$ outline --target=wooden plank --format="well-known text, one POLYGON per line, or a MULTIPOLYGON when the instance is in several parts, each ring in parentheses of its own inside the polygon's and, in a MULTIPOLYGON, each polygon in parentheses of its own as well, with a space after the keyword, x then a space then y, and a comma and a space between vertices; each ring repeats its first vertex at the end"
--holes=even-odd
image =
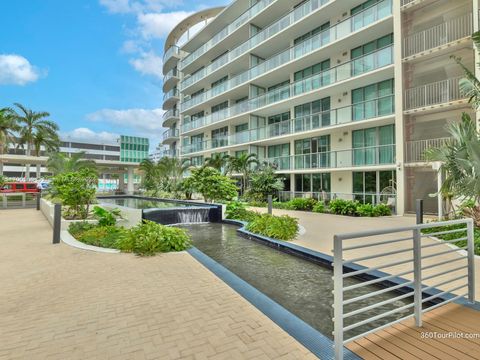
POLYGON ((352 342, 346 345, 347 348, 365 360, 383 360, 382 358, 376 355, 368 349, 362 346, 355 341, 352 342))
POLYGON ((452 355, 448 355, 443 352, 420 338, 419 333, 415 333, 416 336, 411 336, 409 332, 404 330, 410 330, 406 327, 402 328, 401 326, 396 327, 392 326, 393 327, 386 328, 385 331, 395 336, 400 340, 408 344, 408 346, 412 346, 429 354, 439 359, 451 359, 452 355))
POLYGON ((370 341, 370 340, 365 338, 361 338, 354 341, 365 349, 379 357, 383 360, 397 360, 402 359, 397 356, 387 351, 381 347, 375 342, 370 341))
MULTIPOLYGON (((445 327, 455 329, 451 331, 455 331, 465 333, 479 333, 480 329, 478 325, 476 327, 466 326, 463 319, 459 317, 451 317, 443 316, 435 314, 424 314, 424 319, 426 319, 430 322, 432 322, 438 325, 438 327, 445 327)), ((475 343, 480 345, 480 339, 468 339, 475 343)), ((480 319, 477 320, 477 324, 480 324, 480 319)))
POLYGON ((480 312, 476 311, 472 309, 455 304, 447 304, 449 305, 442 306, 438 308, 426 313, 427 314, 435 315, 449 320, 458 324, 457 328, 458 327, 463 328, 467 331, 478 332, 479 328, 478 324, 480 323, 480 312))
POLYGON ((422 339, 421 337, 422 329, 414 326, 412 327, 405 325, 404 322, 393 325, 394 328, 398 328, 402 330, 406 334, 413 338, 418 340, 423 346, 429 346, 441 352, 448 359, 456 358, 459 359, 475 359, 466 354, 460 353, 456 350, 446 345, 442 342, 436 339, 422 339))
POLYGON ((387 351, 392 354, 394 354, 401 359, 422 359, 422 357, 416 356, 413 354, 398 346, 386 339, 376 333, 366 335, 366 338, 387 351))

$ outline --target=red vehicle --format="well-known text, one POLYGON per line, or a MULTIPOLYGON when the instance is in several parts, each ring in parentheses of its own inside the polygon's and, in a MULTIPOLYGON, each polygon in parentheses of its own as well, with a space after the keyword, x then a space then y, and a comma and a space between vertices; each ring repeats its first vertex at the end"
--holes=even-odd
POLYGON ((37 187, 37 183, 29 182, 6 182, 0 189, 0 193, 35 193, 40 192, 39 188, 37 187))

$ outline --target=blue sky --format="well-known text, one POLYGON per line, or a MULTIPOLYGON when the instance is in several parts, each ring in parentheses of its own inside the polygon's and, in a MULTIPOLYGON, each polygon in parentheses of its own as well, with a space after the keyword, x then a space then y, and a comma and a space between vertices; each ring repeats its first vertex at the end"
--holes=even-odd
POLYGON ((2 17, 2 30, 0 34, 0 107, 11 106, 16 101, 36 111, 47 111, 60 126, 62 134, 79 139, 91 137, 108 141, 120 134, 129 134, 149 137, 153 143, 151 149, 156 146, 161 136, 162 95, 162 64, 163 44, 165 37, 175 24, 190 13, 202 8, 227 4, 228 0, 16 0, 12 1, 0 1, 0 13, 9 15, 2 17))

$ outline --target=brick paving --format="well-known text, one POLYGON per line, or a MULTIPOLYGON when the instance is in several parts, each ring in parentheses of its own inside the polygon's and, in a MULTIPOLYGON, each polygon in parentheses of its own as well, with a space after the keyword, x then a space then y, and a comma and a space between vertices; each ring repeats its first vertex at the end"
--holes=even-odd
POLYGON ((151 258, 141 258, 128 254, 100 254, 72 248, 64 244, 51 245, 51 228, 41 213, 31 209, 0 211, 0 359, 127 359, 312 359, 316 358, 310 352, 200 264, 187 253, 164 254, 151 258))

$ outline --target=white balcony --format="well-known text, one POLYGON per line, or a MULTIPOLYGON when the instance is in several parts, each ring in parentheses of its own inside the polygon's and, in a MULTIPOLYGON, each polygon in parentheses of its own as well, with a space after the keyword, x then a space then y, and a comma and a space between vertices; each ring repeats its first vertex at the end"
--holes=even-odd
POLYGON ((407 58, 422 55, 429 53, 446 45, 470 37, 473 32, 473 21, 472 14, 468 13, 417 33, 411 35, 404 38, 403 54, 403 58, 407 58))
POLYGON ((459 86, 459 81, 464 77, 456 77, 408 89, 405 91, 404 104, 404 110, 408 113, 414 111, 434 109, 450 105, 462 104, 467 101, 466 97, 461 92, 459 86))
POLYGON ((447 144, 447 142, 452 138, 445 137, 443 138, 429 139, 425 140, 407 141, 405 144, 405 153, 406 159, 404 160, 408 163, 417 163, 426 162, 425 152, 429 149, 436 148, 438 149, 447 144))

